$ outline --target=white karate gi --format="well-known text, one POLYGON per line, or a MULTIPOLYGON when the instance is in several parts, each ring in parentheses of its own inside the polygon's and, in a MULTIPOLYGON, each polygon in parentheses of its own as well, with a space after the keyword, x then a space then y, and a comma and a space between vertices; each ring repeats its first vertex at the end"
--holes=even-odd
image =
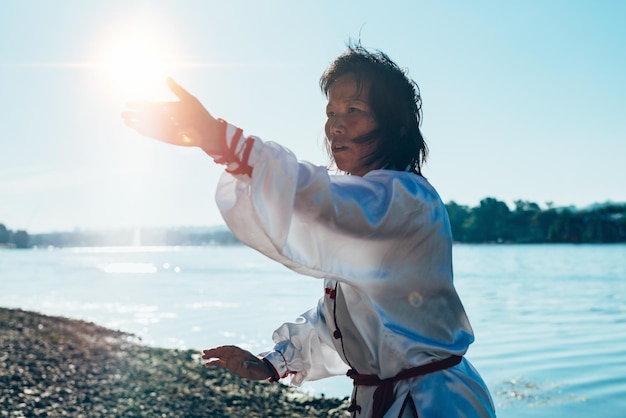
MULTIPOLYGON (((252 142, 247 163, 252 170, 251 176, 225 174, 221 177, 216 196, 218 206, 227 225, 242 242, 303 275, 322 279, 326 291, 316 307, 306 312, 294 322, 285 323, 274 332, 274 350, 262 354, 282 377, 290 375, 292 384, 346 373, 350 366, 362 374, 374 374, 383 379, 395 376, 399 371, 453 355, 463 355, 473 340, 473 332, 453 284, 451 231, 445 207, 437 193, 425 178, 409 172, 374 170, 364 176, 330 175, 326 168, 299 161, 290 151, 277 144, 250 137, 252 142)), ((486 385, 468 361, 464 359, 460 364, 445 370, 395 383, 395 401, 385 416, 397 418, 408 394, 412 397, 419 417, 495 417, 493 405, 486 385)), ((361 411, 354 416, 369 418, 374 387, 359 385, 353 395, 361 411)), ((230 144, 236 128, 228 124, 227 141, 239 162, 230 159, 229 170, 245 164, 243 139, 238 145, 230 144)))

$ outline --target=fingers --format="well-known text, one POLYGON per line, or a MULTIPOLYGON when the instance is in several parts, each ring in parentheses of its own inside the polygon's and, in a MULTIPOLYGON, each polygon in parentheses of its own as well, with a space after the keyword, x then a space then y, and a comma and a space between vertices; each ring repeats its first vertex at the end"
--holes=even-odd
POLYGON ((196 98, 192 95, 190 93, 177 83, 170 77, 167 80, 168 86, 173 93, 182 101, 188 99, 193 99, 196 98))
POLYGON ((237 348, 234 346, 220 346, 215 348, 207 349, 203 350, 203 354, 202 357, 203 359, 214 358, 218 358, 228 354, 232 352, 234 348, 237 348))
POLYGON ((251 354, 251 353, 236 346, 223 346, 210 349, 203 350, 202 358, 209 361, 205 363, 207 367, 216 366, 227 369, 241 377, 254 380, 260 380, 269 378, 272 374, 267 365, 259 358, 251 354))
POLYGON ((203 350, 202 359, 209 360, 206 364, 208 366, 217 366, 226 367, 226 360, 233 355, 234 350, 235 346, 222 346, 214 348, 203 350))
POLYGON ((250 360, 253 356, 252 354, 236 346, 222 346, 214 348, 203 350, 202 359, 209 360, 205 365, 212 366, 219 366, 228 368, 232 368, 235 365, 243 366, 244 361, 250 360))
POLYGON ((224 360, 220 359, 211 359, 205 363, 205 365, 210 367, 215 366, 226 368, 226 364, 224 360))
POLYGON ((135 129, 139 128, 141 123, 141 119, 136 111, 124 111, 121 115, 125 125, 131 128, 135 129))
POLYGON ((169 118, 167 108, 167 104, 163 103, 139 102, 130 102, 126 104, 126 109, 122 111, 121 116, 128 126, 130 121, 137 122, 143 120, 150 120, 152 122, 169 118))
POLYGON ((121 116, 125 123, 128 125, 129 122, 136 119, 136 112, 132 111, 123 111, 121 114, 121 116))

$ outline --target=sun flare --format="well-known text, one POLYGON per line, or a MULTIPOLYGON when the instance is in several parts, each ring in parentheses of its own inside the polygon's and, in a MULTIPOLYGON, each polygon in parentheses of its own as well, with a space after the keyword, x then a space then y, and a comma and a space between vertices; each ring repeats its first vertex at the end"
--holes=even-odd
POLYGON ((154 45, 143 40, 136 39, 120 45, 114 53, 110 62, 110 69, 116 81, 129 89, 142 85, 151 79, 156 76, 162 81, 166 75, 166 63, 159 50, 154 45))
POLYGON ((105 70, 110 87, 128 99, 148 99, 153 98, 164 89, 166 77, 170 75, 173 66, 174 60, 170 45, 163 38, 158 30, 144 28, 117 31, 115 35, 108 37, 103 48, 102 56, 103 66, 105 70))

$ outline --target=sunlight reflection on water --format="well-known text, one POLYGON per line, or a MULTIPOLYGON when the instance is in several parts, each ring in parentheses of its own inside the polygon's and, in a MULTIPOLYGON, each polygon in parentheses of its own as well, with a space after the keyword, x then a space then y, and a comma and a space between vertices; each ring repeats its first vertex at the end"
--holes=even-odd
POLYGON ((136 273, 141 274, 145 274, 156 273, 158 270, 154 264, 148 263, 110 263, 99 267, 106 273, 128 274, 132 274, 136 273))

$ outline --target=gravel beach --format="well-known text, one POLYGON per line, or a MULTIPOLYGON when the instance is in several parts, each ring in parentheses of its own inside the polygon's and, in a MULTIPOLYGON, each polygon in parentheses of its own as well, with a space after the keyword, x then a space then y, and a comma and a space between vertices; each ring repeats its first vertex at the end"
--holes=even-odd
POLYGON ((163 349, 144 346, 133 335, 104 328, 92 323, 19 310, 0 308, 0 417, 15 417, 310 417, 348 417, 348 401, 332 398, 312 397, 292 387, 266 382, 253 382, 241 379, 226 370, 204 367, 199 351, 163 349))

